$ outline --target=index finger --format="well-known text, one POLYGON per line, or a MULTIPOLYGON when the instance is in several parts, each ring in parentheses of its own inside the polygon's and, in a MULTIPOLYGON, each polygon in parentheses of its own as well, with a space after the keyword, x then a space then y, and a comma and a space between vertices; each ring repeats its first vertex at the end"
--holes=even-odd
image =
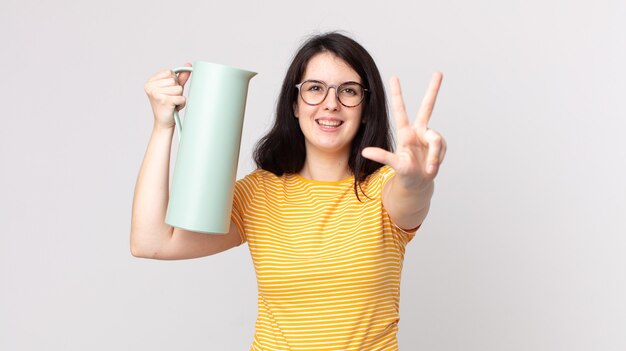
POLYGON ((390 91, 392 108, 392 112, 395 118, 396 126, 398 129, 406 127, 410 125, 403 99, 399 79, 397 76, 392 76, 390 79, 390 91))
POLYGON ((168 70, 162 70, 152 76, 148 79, 148 82, 159 80, 170 76, 172 75, 172 70, 170 69, 166 69, 168 70))
MULTIPOLYGON (((178 81, 181 86, 184 86, 186 82, 189 78, 191 74, 191 72, 187 71, 183 71, 178 73, 178 81)), ((192 67, 192 65, 191 63, 187 63, 183 66, 186 67, 192 67)))
POLYGON ((422 101, 414 126, 425 130, 427 126, 433 111, 436 100, 437 95, 444 75, 440 72, 435 72, 432 78, 428 88, 427 92, 422 101))

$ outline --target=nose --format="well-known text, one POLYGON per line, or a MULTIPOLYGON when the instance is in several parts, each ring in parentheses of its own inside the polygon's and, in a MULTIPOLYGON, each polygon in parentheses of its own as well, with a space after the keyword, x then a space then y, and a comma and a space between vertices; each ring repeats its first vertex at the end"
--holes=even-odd
POLYGON ((324 102, 323 102, 326 109, 332 110, 336 110, 338 109, 340 104, 338 100, 337 92, 337 88, 335 87, 329 87, 324 102), (331 93, 330 89, 334 89, 334 92, 331 93))

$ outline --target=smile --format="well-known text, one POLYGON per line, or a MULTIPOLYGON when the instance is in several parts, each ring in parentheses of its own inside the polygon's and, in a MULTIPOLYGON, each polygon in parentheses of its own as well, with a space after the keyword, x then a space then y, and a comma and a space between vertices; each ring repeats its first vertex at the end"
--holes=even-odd
POLYGON ((335 120, 317 119, 316 121, 318 125, 319 125, 325 128, 336 128, 343 124, 343 121, 335 120))

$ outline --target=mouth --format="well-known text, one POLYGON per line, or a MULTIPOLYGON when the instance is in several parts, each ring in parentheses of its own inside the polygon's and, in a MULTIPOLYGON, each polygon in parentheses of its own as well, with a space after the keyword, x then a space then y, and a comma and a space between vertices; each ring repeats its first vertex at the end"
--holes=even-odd
POLYGON ((329 130, 335 129, 342 125, 344 122, 340 120, 334 119, 317 119, 315 120, 318 125, 324 129, 331 129, 329 130))

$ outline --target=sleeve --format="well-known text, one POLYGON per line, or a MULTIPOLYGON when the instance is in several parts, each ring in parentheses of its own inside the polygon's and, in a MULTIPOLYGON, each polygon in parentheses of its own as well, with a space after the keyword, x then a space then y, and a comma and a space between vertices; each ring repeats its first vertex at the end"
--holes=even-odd
MULTIPOLYGON (((383 205, 383 215, 388 219, 391 224, 392 230, 394 234, 399 238, 404 245, 408 244, 415 236, 418 229, 420 228, 421 224, 414 228, 404 229, 396 225, 391 219, 386 211, 383 205)), ((381 194, 385 184, 391 179, 395 176, 395 171, 389 166, 386 165, 380 168, 380 190, 381 194)), ((382 205, 382 194, 381 196, 381 207, 382 205)))
POLYGON ((233 202, 231 214, 231 220, 236 226, 239 232, 241 241, 240 245, 244 244, 247 240, 245 225, 248 207, 255 194, 255 189, 258 189, 259 177, 259 171, 254 171, 240 180, 236 181, 234 191, 233 202))

